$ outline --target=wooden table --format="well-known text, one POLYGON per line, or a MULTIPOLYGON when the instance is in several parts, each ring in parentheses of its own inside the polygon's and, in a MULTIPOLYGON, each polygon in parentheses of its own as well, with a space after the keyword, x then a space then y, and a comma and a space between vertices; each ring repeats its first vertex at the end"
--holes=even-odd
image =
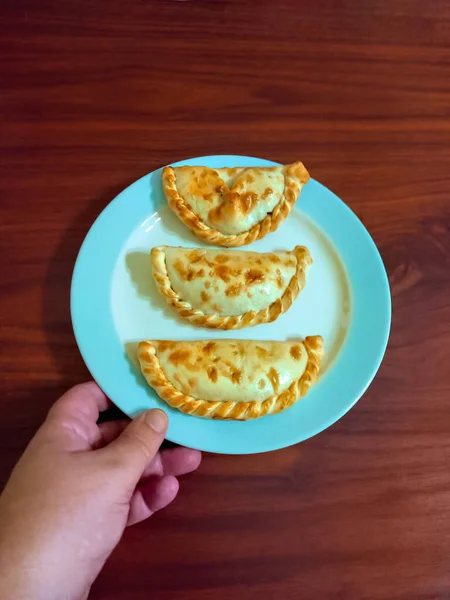
POLYGON ((295 447, 265 455, 242 457, 206 456, 201 471, 182 480, 182 493, 170 509, 128 531, 92 590, 92 600, 229 600, 442 600, 450 598, 450 3, 443 0, 346 0, 211 1, 92 0, 4 0, 0 9, 2 24, 0 73, 1 139, 1 374, 0 468, 4 479, 53 401, 66 388, 89 377, 73 338, 69 310, 70 278, 78 248, 95 217, 120 190, 140 176, 169 162, 198 155, 226 153, 255 155, 281 161, 303 160, 313 175, 343 198, 370 230, 384 258, 392 287, 393 319, 391 339, 382 367, 366 395, 345 418, 317 437, 295 447))

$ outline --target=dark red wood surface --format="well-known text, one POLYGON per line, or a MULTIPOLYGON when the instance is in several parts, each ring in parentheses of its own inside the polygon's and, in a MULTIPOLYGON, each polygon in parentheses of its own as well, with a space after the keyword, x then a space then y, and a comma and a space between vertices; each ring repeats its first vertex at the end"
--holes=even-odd
POLYGON ((66 388, 89 377, 72 336, 69 309, 69 285, 78 248, 95 217, 120 190, 140 176, 166 163, 193 156, 218 153, 250 154, 283 162, 302 159, 314 177, 340 195, 365 223, 382 253, 392 286, 393 318, 391 339, 382 367, 366 395, 345 418, 317 437, 295 447, 265 455, 242 457, 206 456, 200 472, 183 480, 179 498, 170 508, 144 524, 129 530, 94 586, 92 599, 155 600, 291 600, 445 600, 450 596, 450 3, 445 0, 356 0, 198 1, 182 2, 131 0, 4 0, 0 3, 1 211, 1 317, 0 474, 4 479, 55 398, 66 388))

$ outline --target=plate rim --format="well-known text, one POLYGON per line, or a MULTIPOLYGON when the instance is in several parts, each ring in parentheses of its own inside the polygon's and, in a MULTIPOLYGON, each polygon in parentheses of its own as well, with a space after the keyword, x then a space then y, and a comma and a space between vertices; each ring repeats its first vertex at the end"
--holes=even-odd
MULTIPOLYGON (((87 318, 83 314, 89 306, 86 302, 85 291, 97 278, 91 276, 95 268, 104 268, 108 264, 106 246, 109 250, 118 249, 118 253, 113 256, 111 277, 123 243, 103 244, 96 241, 96 236, 114 215, 114 211, 121 212, 120 204, 130 192, 130 188, 142 185, 161 172, 161 167, 134 181, 109 202, 90 227, 79 250, 73 271, 70 295, 70 310, 75 339, 84 361, 92 376, 104 391, 121 410, 132 417, 139 413, 144 407, 136 407, 128 410, 117 400, 105 370, 86 344, 86 338, 92 337, 92 326, 98 325, 96 319, 87 318), (90 245, 98 250, 97 254, 90 253, 90 245)), ((313 429, 306 435, 292 437, 281 444, 259 443, 250 448, 245 444, 237 444, 225 450, 213 440, 203 443, 187 444, 204 451, 228 454, 249 454, 276 450, 304 441, 326 429, 343 417, 363 395, 374 378, 379 368, 386 350, 390 331, 392 312, 389 282, 380 253, 368 231, 353 211, 333 192, 312 178, 311 183, 317 193, 332 198, 340 214, 345 215, 344 223, 348 222, 364 243, 378 276, 378 299, 382 301, 381 313, 376 313, 378 325, 370 330, 376 335, 377 347, 371 359, 372 368, 365 367, 365 382, 358 385, 358 392, 347 385, 347 391, 353 399, 344 404, 330 418, 323 420, 320 426, 313 429)), ((355 266, 348 267, 348 261, 344 260, 340 247, 342 239, 338 235, 338 244, 330 231, 336 233, 332 219, 320 214, 319 204, 310 203, 306 214, 331 242, 347 272, 351 296, 351 317, 345 341, 329 370, 320 381, 329 380, 332 373, 336 373, 345 353, 352 352, 351 347, 346 349, 355 333, 355 294, 351 274, 355 266), (323 222, 314 216, 325 219, 325 228, 323 222)), ((233 155, 212 155, 192 158, 172 163, 171 166, 206 163, 219 159, 227 163, 241 160, 263 166, 280 165, 274 161, 253 157, 233 155)), ((148 204, 145 215, 140 214, 145 204, 128 207, 130 214, 120 225, 123 234, 129 237, 130 231, 126 232, 126 224, 136 216, 140 222, 147 217, 152 207, 148 204)), ((166 439, 186 446, 185 436, 177 434, 170 424, 166 439)), ((104 332, 102 350, 108 359, 107 341, 113 339, 104 332)), ((103 326, 109 324, 99 314, 100 334, 103 326)), ((247 427, 259 420, 251 422, 227 424, 247 427)), ((361 291, 359 286, 356 296, 356 308, 358 308, 358 296, 361 291)), ((281 415, 271 415, 262 419, 275 419, 281 415)), ((357 251, 354 257, 347 255, 350 261, 359 257, 357 251)), ((113 332, 113 337, 117 335, 113 326, 113 332)), ((356 315, 360 321, 362 315, 356 315)))

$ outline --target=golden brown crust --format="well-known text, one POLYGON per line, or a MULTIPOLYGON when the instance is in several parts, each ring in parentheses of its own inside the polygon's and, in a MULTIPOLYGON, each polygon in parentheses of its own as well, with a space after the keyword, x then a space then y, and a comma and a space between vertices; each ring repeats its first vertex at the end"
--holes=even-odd
POLYGON ((302 246, 296 246, 292 252, 296 259, 296 272, 291 278, 282 296, 267 307, 258 311, 252 310, 238 316, 222 316, 218 314, 206 314, 200 310, 194 308, 187 302, 180 298, 179 294, 172 289, 167 270, 164 250, 160 247, 152 248, 151 257, 153 276, 159 293, 165 297, 169 305, 185 318, 195 325, 212 329, 234 330, 272 322, 289 309, 296 298, 305 285, 306 273, 307 268, 312 262, 311 256, 307 248, 302 246))
POLYGON ((261 402, 252 401, 248 402, 229 402, 207 401, 194 398, 185 394, 173 386, 171 382, 165 376, 156 353, 156 347, 149 341, 142 341, 138 347, 138 357, 142 372, 148 383, 157 393, 164 400, 172 407, 190 415, 219 419, 246 420, 257 418, 270 414, 276 414, 291 406, 308 392, 311 386, 317 382, 320 368, 320 364, 324 354, 322 336, 310 336, 305 338, 304 343, 308 356, 307 364, 302 376, 291 384, 289 388, 280 394, 275 394, 261 402))
POLYGON ((208 243, 220 246, 231 247, 237 247, 250 244, 276 230, 289 214, 299 196, 301 188, 298 182, 306 184, 310 177, 301 161, 284 167, 285 181, 284 192, 280 201, 266 217, 248 230, 238 234, 228 235, 208 226, 187 206, 185 200, 178 192, 176 184, 176 176, 173 167, 165 167, 162 172, 162 183, 164 192, 170 208, 187 227, 199 238, 208 243))

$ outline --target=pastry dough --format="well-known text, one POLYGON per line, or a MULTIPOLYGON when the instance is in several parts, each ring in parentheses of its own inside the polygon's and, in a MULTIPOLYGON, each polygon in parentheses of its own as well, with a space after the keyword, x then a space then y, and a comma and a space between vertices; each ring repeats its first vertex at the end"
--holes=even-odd
POLYGON ((279 315, 287 311, 305 284, 306 271, 312 260, 307 248, 298 245, 293 251, 272 252, 264 254, 239 250, 190 249, 177 247, 161 246, 152 249, 151 256, 153 274, 158 290, 178 313, 195 325, 218 329, 237 329, 275 321, 279 315))
POLYGON ((319 336, 311 336, 300 342, 249 341, 244 340, 184 341, 142 341, 138 347, 138 357, 142 372, 148 383, 169 405, 187 414, 210 418, 246 420, 277 413, 291 406, 300 398, 305 395, 318 378, 320 363, 323 356, 323 339, 319 336))
POLYGON ((209 243, 221 246, 235 247, 249 244, 276 230, 282 221, 287 217, 298 197, 302 188, 308 181, 310 177, 301 161, 288 165, 275 167, 225 168, 214 169, 199 166, 165 167, 162 172, 162 184, 170 208, 196 236, 209 243))

